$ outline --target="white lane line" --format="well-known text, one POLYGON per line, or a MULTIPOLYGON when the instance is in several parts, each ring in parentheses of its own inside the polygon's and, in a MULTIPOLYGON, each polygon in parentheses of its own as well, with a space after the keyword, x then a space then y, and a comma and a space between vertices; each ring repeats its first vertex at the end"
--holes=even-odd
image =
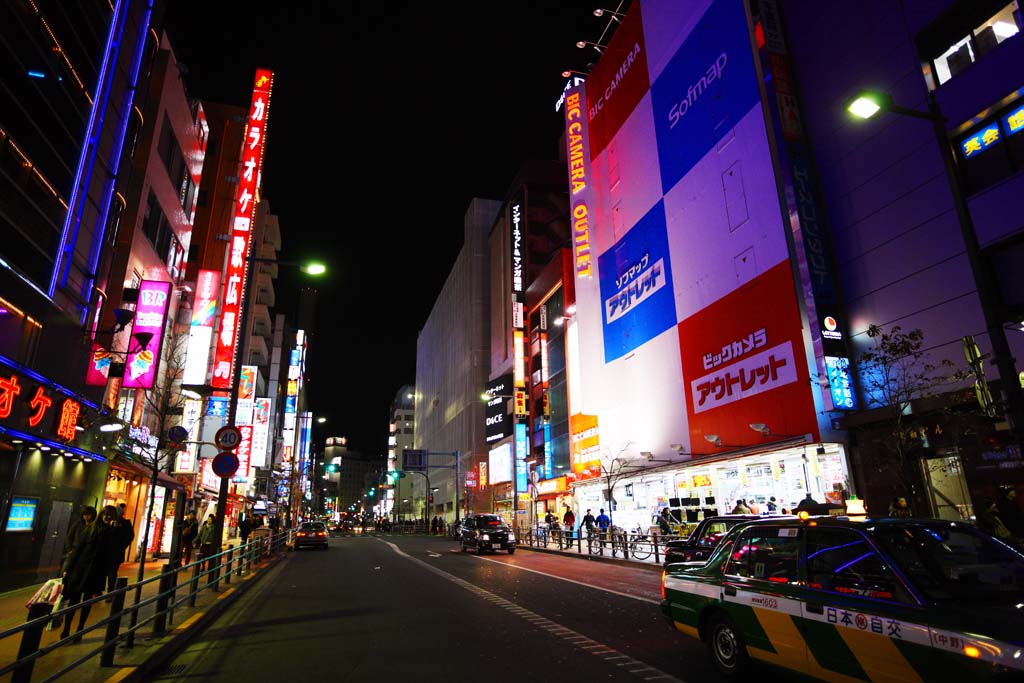
POLYGON ((441 557, 441 555, 428 550, 427 552, 426 550, 427 555, 433 558, 437 558, 441 557))
POLYGON ((489 558, 474 555, 475 558, 484 561, 493 562, 500 565, 557 579, 588 588, 605 592, 628 598, 645 602, 656 605, 660 605, 660 601, 619 591, 590 584, 560 576, 510 563, 503 562, 489 558))
MULTIPOLYGON (((579 633, 546 618, 504 598, 471 583, 403 551, 394 543, 378 538, 378 541, 390 547, 393 551, 433 573, 485 599, 499 607, 534 624, 544 624, 546 630, 589 654, 602 659, 621 658, 626 661, 618 662, 616 666, 628 666, 632 669, 623 669, 628 673, 655 673, 657 678, 682 683, 686 682, 579 633), (595 648, 604 648, 598 653, 595 648), (559 628, 559 634, 552 631, 559 628)), ((651 602, 657 602, 620 593, 621 595, 651 602)), ((579 582, 563 579, 583 586, 594 587, 579 582)), ((553 575, 547 575, 556 578, 563 578, 553 575)))

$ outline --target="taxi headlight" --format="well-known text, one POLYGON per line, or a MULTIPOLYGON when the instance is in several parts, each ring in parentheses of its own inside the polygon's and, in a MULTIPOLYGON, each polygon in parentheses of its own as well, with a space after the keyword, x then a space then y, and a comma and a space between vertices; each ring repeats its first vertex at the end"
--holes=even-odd
POLYGON ((515 542, 515 538, 514 534, 510 533, 509 533, 508 537, 508 541, 511 542, 515 542))
POLYGON ((490 539, 489 535, 485 533, 481 535, 481 540, 484 541, 490 541, 490 539))

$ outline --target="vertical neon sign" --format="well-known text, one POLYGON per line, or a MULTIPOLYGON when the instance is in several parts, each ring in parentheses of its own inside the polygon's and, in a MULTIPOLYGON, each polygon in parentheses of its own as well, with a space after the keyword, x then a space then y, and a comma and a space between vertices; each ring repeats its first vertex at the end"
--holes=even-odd
POLYGON ((230 236, 228 265, 225 276, 222 301, 220 331, 217 337, 212 386, 218 389, 230 389, 233 366, 236 361, 239 334, 238 325, 242 302, 245 292, 246 263, 251 247, 250 229, 255 211, 256 198, 264 154, 273 72, 265 69, 257 69, 255 78, 251 106, 242 147, 242 162, 230 236))

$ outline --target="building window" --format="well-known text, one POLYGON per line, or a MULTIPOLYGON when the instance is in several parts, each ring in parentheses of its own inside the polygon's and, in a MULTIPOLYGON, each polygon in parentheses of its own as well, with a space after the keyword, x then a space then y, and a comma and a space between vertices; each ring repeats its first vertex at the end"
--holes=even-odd
POLYGON ((1019 0, 1007 3, 970 1, 958 3, 941 19, 924 31, 918 41, 922 56, 925 61, 923 68, 930 88, 934 89, 959 74, 1002 42, 1020 33, 1022 27, 1019 0))
POLYGON ((1024 100, 1017 100, 1013 104, 971 128, 955 140, 965 191, 970 194, 980 191, 1019 171, 1024 170, 1024 100))

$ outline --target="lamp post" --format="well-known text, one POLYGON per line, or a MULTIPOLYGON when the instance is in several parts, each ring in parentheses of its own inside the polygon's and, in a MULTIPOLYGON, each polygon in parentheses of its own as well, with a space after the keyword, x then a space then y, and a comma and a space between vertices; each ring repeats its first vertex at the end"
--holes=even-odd
POLYGON ((881 112, 887 112, 931 122, 954 204, 963 241, 984 317, 998 371, 1004 406, 1011 425, 1011 434, 1016 440, 1024 427, 1024 400, 1018 375, 1002 321, 998 315, 995 277, 982 255, 969 207, 961 189, 954 159, 945 125, 946 120, 932 91, 927 92, 928 111, 921 111, 896 105, 888 93, 865 91, 858 94, 847 106, 847 111, 854 117, 865 120, 881 112))
MULTIPOLYGON (((237 328, 241 337, 236 343, 239 350, 234 360, 229 391, 229 403, 227 419, 227 425, 235 425, 237 415, 238 389, 242 364, 248 344, 248 326, 250 291, 245 291, 241 298, 239 308, 239 323, 237 328)), ((320 276, 326 273, 326 266, 319 262, 302 263, 291 261, 280 261, 276 259, 248 256, 246 260, 246 268, 244 282, 246 290, 250 287, 253 277, 253 263, 264 263, 282 266, 297 267, 309 275, 320 276)), ((230 477, 221 477, 214 522, 215 553, 220 552, 222 545, 227 499, 229 493, 230 477)))

